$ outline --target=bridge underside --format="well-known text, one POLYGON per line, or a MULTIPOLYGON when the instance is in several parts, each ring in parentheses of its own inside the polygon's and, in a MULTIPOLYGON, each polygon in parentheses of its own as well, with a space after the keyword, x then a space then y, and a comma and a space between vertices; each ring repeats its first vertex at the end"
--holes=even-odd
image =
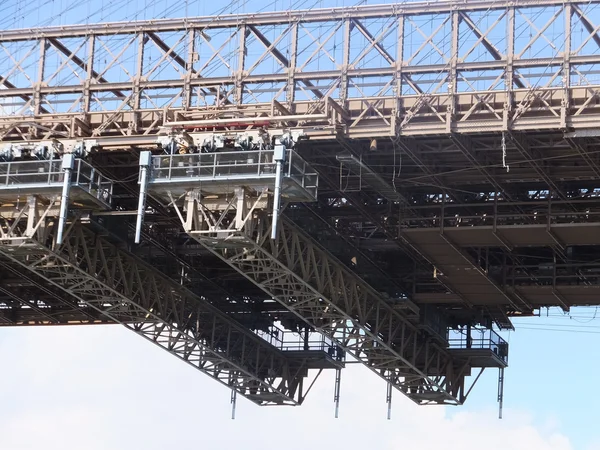
MULTIPOLYGON (((309 233, 361 277, 393 298, 405 293, 418 304, 437 305, 449 309, 458 322, 484 316, 499 321, 505 316, 531 314, 541 306, 557 306, 567 309, 572 306, 599 304, 600 268, 597 262, 600 243, 600 184, 594 176, 600 148, 597 140, 585 139, 587 158, 565 145, 563 133, 544 136, 543 143, 528 137, 536 154, 549 155, 542 158, 544 178, 508 142, 506 161, 510 171, 502 166, 502 153, 499 136, 472 138, 471 144, 488 169, 470 166, 469 160, 450 139, 412 138, 380 141, 376 150, 369 150, 370 140, 346 140, 342 143, 305 141, 299 151, 320 173, 319 203, 315 204, 293 204, 284 213, 309 233), (402 200, 389 200, 363 180, 359 190, 345 187, 357 181, 355 176, 336 160, 336 156, 351 151, 362 156, 363 163, 396 189, 402 200)), ((166 272, 179 270, 171 263, 178 259, 198 270, 194 282, 209 292, 244 292, 244 296, 253 299, 254 321, 263 314, 280 319, 294 319, 276 304, 266 301, 262 292, 194 241, 183 236, 174 216, 156 203, 156 211, 146 216, 147 236, 154 239, 134 250, 140 256, 166 272)), ((137 156, 129 152, 111 151, 91 155, 92 160, 112 177, 131 180, 138 171, 137 156)), ((137 203, 137 186, 133 182, 120 185, 115 193, 118 209, 133 211, 137 203)), ((107 227, 129 240, 133 232, 132 216, 103 216, 107 227)), ((220 305, 230 314, 236 314, 237 302, 220 305)))
MULTIPOLYGON (((566 310, 571 306, 599 304, 597 262, 600 240, 598 161, 599 141, 594 138, 565 138, 565 132, 539 134, 531 133, 512 138, 506 133, 504 151, 501 135, 463 137, 405 138, 379 140, 375 150, 371 141, 345 141, 343 150, 321 145, 307 145, 308 159, 323 170, 321 180, 329 180, 329 192, 320 191, 324 199, 319 206, 319 213, 335 232, 345 235, 356 247, 355 255, 357 271, 373 261, 409 293, 417 303, 443 305, 450 309, 458 308, 457 316, 487 312, 499 325, 510 326, 507 318, 513 315, 526 315, 543 306, 558 306, 566 310), (336 161, 335 155, 341 151, 352 152, 362 157, 363 179, 360 189, 352 188, 361 175, 336 161), (375 172, 398 192, 400 199, 388 199, 384 188, 363 176, 368 169, 375 172), (527 148, 526 155, 518 149, 527 148)), ((293 211, 300 221, 302 213, 293 211)))

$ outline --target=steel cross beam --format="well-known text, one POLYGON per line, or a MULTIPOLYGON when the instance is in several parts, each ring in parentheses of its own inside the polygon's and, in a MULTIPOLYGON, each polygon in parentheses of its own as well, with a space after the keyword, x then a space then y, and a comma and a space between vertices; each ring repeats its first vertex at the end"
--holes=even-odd
POLYGON ((187 233, 290 311, 326 336, 336 341, 345 350, 418 404, 461 404, 466 398, 465 379, 470 373, 471 366, 468 359, 456 359, 444 348, 445 330, 437 337, 423 332, 409 318, 412 313, 382 299, 379 293, 367 284, 286 218, 281 219, 275 239, 271 239, 271 217, 249 205, 262 201, 260 196, 255 200, 238 192, 221 214, 212 215, 210 205, 203 205, 200 192, 191 191, 187 194, 186 213, 178 212, 187 233))
MULTIPOLYGON (((280 64, 287 70, 296 70, 291 68, 290 60, 283 55, 281 51, 276 48, 275 43, 270 42, 260 31, 257 27, 252 25, 248 25, 248 28, 257 38, 265 47, 267 52, 271 53, 280 64)), ((310 81, 305 79, 302 80, 306 87, 314 93, 319 98, 323 98, 324 94, 310 81)), ((255 64, 256 65, 260 62, 260 58, 255 64)))
POLYGON ((32 197, 23 210, 0 235, 0 253, 10 261, 64 292, 71 297, 88 305, 114 321, 120 323, 258 404, 299 404, 302 400, 302 379, 308 374, 303 362, 292 365, 281 351, 231 320, 215 308, 127 252, 103 236, 105 232, 94 232, 77 220, 73 221, 65 232, 62 245, 56 245, 53 231, 55 219, 32 197))
MULTIPOLYGON (((193 69, 191 62, 188 62, 173 49, 168 45, 154 32, 149 31, 144 34, 150 38, 166 57, 170 57, 173 61, 187 72, 188 76, 198 76, 197 71, 193 69)), ((188 53, 194 54, 194 43, 188 43, 188 53)), ((214 94, 217 92, 215 88, 211 88, 208 90, 214 94)), ((193 30, 190 32, 193 40, 195 35, 193 30)))
MULTIPOLYGON (((17 89, 17 87, 4 77, 0 75, 0 83, 4 86, 9 90, 17 89)), ((25 101, 27 103, 31 102, 33 100, 32 96, 25 94, 18 94, 18 97, 25 101)), ((49 113, 45 108, 41 107, 40 108, 40 112, 43 113, 49 113)))
POLYGON ((573 11, 579 16, 581 21, 583 25, 590 34, 591 37, 600 48, 600 37, 598 34, 598 29, 590 20, 587 16, 581 9, 579 5, 575 4, 572 7, 573 11))

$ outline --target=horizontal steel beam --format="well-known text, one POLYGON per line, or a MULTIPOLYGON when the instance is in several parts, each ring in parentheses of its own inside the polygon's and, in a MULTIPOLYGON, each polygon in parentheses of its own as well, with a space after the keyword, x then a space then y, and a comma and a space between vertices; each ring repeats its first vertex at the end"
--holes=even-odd
POLYGON ((342 20, 346 18, 359 19, 372 19, 406 15, 415 15, 449 13, 456 10, 465 11, 478 11, 501 10, 514 6, 520 8, 538 8, 546 6, 585 5, 598 2, 600 0, 520 0, 516 5, 514 1, 479 0, 466 2, 458 1, 421 2, 385 5, 339 7, 318 9, 231 15, 196 17, 181 19, 162 19, 132 22, 115 22, 103 24, 59 26, 34 29, 4 31, 0 33, 0 42, 20 41, 45 37, 75 37, 95 35, 113 35, 147 31, 158 32, 185 29, 238 28, 241 24, 252 25, 274 25, 298 22, 303 23, 342 20))
MULTIPOLYGON (((506 66, 506 60, 484 62, 460 62, 455 66, 458 72, 471 72, 486 70, 504 70, 506 66)), ((395 76, 395 69, 387 67, 370 69, 349 69, 343 73, 351 78, 390 77, 395 76)), ((314 72, 306 71, 295 74, 295 80, 300 81, 338 80, 343 72, 335 70, 314 72)), ((120 90, 127 91, 133 90, 134 86, 133 82, 105 82, 98 80, 89 86, 90 92, 103 92, 120 90)), ((537 58, 535 59, 521 59, 513 63, 514 69, 544 68, 553 63, 561 67, 563 63, 553 58, 537 58)), ((449 71, 448 65, 407 65, 402 67, 402 73, 407 74, 438 74, 449 71)), ((221 86, 235 83, 235 77, 217 77, 194 78, 188 81, 190 86, 195 87, 221 86)), ((274 74, 249 75, 242 77, 245 85, 264 83, 271 83, 286 82, 289 77, 285 74, 274 74)), ((144 81, 140 86, 145 90, 182 88, 186 83, 180 79, 166 79, 160 80, 144 81)), ((81 93, 82 84, 60 84, 40 87, 39 93, 46 94, 81 93)), ((0 90, 0 97, 22 97, 33 93, 33 87, 20 87, 12 84, 8 85, 3 81, 7 88, 0 90)), ((571 65, 576 64, 587 65, 600 64, 600 54, 592 55, 575 56, 571 58, 571 65)), ((489 91, 467 90, 462 91, 458 90, 456 94, 468 94, 479 95, 487 93, 504 93, 502 88, 489 91)), ((598 87, 591 86, 572 86, 574 87, 593 89, 598 87)), ((431 95, 436 96, 449 95, 441 92, 431 95)), ((535 90, 554 89, 540 86, 535 90)), ((529 92, 531 88, 525 88, 522 92, 529 92)), ((510 89, 517 92, 520 88, 510 89)))

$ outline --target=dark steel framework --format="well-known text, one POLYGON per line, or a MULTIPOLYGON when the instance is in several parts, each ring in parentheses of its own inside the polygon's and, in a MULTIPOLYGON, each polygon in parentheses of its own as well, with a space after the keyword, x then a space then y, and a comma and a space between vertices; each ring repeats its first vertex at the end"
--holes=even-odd
MULTIPOLYGON (((118 183, 113 194, 113 211, 91 213, 122 241, 132 243, 139 150, 157 149, 157 138, 181 134, 197 140, 208 134, 234 135, 259 130, 297 130, 306 136, 294 148, 319 174, 318 202, 287 205, 277 239, 252 243, 253 263, 195 239, 193 227, 183 228, 173 204, 149 196, 141 245, 129 247, 126 254, 188 289, 254 341, 257 333, 272 333, 274 323, 301 333, 319 329, 418 402, 461 403, 468 393, 463 379, 484 365, 472 348, 453 348, 442 330, 453 329, 470 336, 472 327, 511 329, 511 316, 531 315, 544 306, 599 305, 600 199, 600 77, 600 1, 524 0, 517 2, 494 1, 418 3, 259 14, 0 31, 0 139, 8 146, 31 145, 56 138, 71 147, 81 141, 92 150, 87 160, 118 183), (270 263, 286 268, 289 284, 300 283, 298 273, 310 273, 303 258, 310 258, 322 270, 343 274, 330 280, 322 273, 293 294, 305 289, 305 310, 291 305, 289 292, 265 278, 270 263), (342 320, 355 320, 352 340, 335 335, 342 320), (321 302, 340 309, 322 324, 321 302), (380 317, 399 318, 398 327, 384 330, 380 317), (343 286, 361 286, 353 304, 343 286), (396 309, 414 304, 412 315, 396 309), (440 396, 431 395, 432 379, 440 396), (411 341, 414 351, 401 353, 411 341), (418 377, 426 382, 414 389, 418 377), (377 352, 364 350, 375 343, 377 352), (417 356, 426 353, 424 366, 417 356)), ((3 272, 9 274, 0 284, 2 324, 137 322, 112 317, 92 302, 68 302, 55 292, 73 287, 54 285, 38 264, 21 282, 15 268, 26 263, 13 255, 2 240, 3 272)), ((281 397, 257 403, 300 403, 297 386, 321 356, 307 355, 303 362, 283 360, 263 381, 264 393, 281 397)), ((72 218, 73 230, 84 235, 94 228, 72 218)), ((245 386, 258 375, 245 372, 238 380, 228 385, 245 386)), ((242 386, 237 391, 255 400, 255 390, 242 386)), ((81 274, 80 261, 71 261, 66 269, 81 274)), ((257 229, 271 220, 266 209, 257 229)), ((5 200, 2 211, 14 210, 5 200)))

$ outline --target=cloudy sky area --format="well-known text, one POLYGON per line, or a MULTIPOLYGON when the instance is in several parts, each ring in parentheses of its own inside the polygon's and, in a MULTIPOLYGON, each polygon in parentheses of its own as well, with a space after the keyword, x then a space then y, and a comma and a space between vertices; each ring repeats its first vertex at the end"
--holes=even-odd
MULTIPOLYGON (((0 403, 0 450, 131 449, 200 448, 213 449, 243 448, 248 450, 273 448, 304 449, 308 446, 391 449, 469 449, 584 450, 600 449, 600 433, 596 421, 600 394, 595 378, 600 368, 597 355, 600 344, 600 327, 594 310, 574 310, 572 319, 554 312, 552 317, 516 321, 517 331, 505 336, 510 342, 510 366, 506 373, 504 420, 497 420, 496 388, 497 372, 491 370, 483 377, 465 406, 457 408, 418 407, 396 393, 391 422, 386 420, 385 384, 370 372, 353 364, 343 372, 340 419, 334 420, 333 373, 323 375, 302 408, 260 408, 240 397, 236 421, 230 420, 229 390, 165 352, 119 326, 0 329, 0 353, 2 360, 0 403)), ((211 2, 205 0, 128 2, 120 0, 5 0, 0 29, 56 24, 182 16, 186 10, 190 15, 206 15, 216 10, 249 12, 297 7, 321 7, 357 4, 347 0, 246 0, 211 2)), ((392 3, 384 0, 363 3, 392 3)))

